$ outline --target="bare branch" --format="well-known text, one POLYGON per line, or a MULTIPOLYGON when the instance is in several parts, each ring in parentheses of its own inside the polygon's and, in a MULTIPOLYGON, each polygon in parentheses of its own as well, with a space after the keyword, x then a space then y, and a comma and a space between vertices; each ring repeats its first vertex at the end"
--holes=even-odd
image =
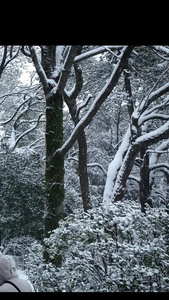
POLYGON ((160 163, 156 164, 149 166, 149 169, 152 170, 159 168, 165 168, 169 170, 169 164, 165 163, 160 163))
MULTIPOLYGON (((96 167, 100 168, 105 175, 107 174, 107 171, 103 168, 101 164, 97 163, 89 163, 88 162, 87 167, 96 167)), ((78 164, 78 159, 74 157, 69 157, 68 160, 73 160, 77 162, 78 164)))
POLYGON ((88 105, 88 104, 92 97, 92 95, 88 95, 88 96, 84 103, 80 105, 79 106, 77 110, 77 112, 75 118, 78 118, 80 113, 80 110, 88 105))
POLYGON ((31 57, 31 55, 29 51, 24 47, 27 47, 23 45, 22 47, 21 45, 21 51, 25 56, 30 57, 31 57))
POLYGON ((139 184, 140 182, 140 178, 138 178, 132 175, 130 175, 129 174, 128 179, 133 180, 139 184))

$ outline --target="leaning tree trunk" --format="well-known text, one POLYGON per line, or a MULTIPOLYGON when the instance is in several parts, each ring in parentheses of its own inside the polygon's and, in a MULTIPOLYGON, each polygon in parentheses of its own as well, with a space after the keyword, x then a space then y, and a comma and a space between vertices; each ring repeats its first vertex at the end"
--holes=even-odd
POLYGON ((130 144, 128 149, 124 156, 122 164, 118 172, 114 186, 112 194, 112 202, 114 202, 121 201, 123 198, 125 194, 126 186, 126 182, 131 171, 137 154, 138 154, 139 150, 139 145, 132 145, 130 144))

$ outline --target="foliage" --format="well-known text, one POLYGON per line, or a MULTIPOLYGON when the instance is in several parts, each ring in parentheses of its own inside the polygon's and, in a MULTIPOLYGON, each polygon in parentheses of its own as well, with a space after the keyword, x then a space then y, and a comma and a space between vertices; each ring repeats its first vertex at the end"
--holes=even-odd
POLYGON ((25 259, 25 269, 36 288, 40 291, 55 292, 53 291, 68 292, 168 292, 169 280, 168 281, 169 250, 169 235, 168 214, 165 208, 153 208, 147 207, 147 214, 141 214, 139 205, 133 201, 113 203, 106 211, 103 207, 92 209, 87 213, 79 213, 78 211, 61 221, 59 228, 53 231, 50 237, 43 240, 48 247, 50 255, 50 259, 53 263, 44 264, 42 257, 43 246, 39 244, 34 243, 25 259), (62 255, 63 263, 60 268, 56 268, 54 261, 57 260, 58 255, 62 255))
POLYGON ((20 148, 17 152, 9 153, 7 152, 1 153, 1 165, 0 170, 1 174, 0 205, 0 228, 2 241, 8 239, 28 235, 38 239, 42 239, 44 232, 43 225, 44 203, 44 194, 43 169, 43 165, 40 156, 33 152, 24 150, 20 148))

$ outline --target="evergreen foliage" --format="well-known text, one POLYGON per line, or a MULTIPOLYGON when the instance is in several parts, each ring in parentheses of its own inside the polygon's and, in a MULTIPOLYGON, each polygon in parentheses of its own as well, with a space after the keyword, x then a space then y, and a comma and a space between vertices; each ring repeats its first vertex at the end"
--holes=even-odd
POLYGON ((20 149, 20 151, 11 153, 9 152, 2 153, 0 159, 0 170, 1 176, 0 183, 0 220, 1 242, 5 239, 5 241, 15 237, 25 236, 29 235, 39 240, 44 237, 44 199, 45 195, 43 173, 43 166, 38 167, 42 162, 38 154, 25 151, 20 149))
POLYGON ((45 242, 48 247, 50 258, 54 263, 44 264, 42 256, 42 244, 33 243, 25 260, 25 268, 37 290, 45 292, 132 292, 169 292, 168 268, 169 264, 169 235, 168 214, 165 207, 155 208, 147 207, 146 214, 140 213, 140 205, 136 202, 127 200, 124 202, 118 202, 109 207, 107 211, 102 207, 92 209, 86 213, 81 213, 77 212, 69 216, 59 223, 60 225, 45 242), (59 268, 55 266, 58 256, 62 256, 62 266, 59 268))

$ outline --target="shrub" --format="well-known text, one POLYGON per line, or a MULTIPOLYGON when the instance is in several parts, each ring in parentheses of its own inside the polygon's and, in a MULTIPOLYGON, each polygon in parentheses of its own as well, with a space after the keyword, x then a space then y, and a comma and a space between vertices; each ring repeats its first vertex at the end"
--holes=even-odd
MULTIPOLYGON (((67 217, 61 222, 59 228, 55 229, 49 238, 44 240, 49 252, 50 258, 53 263, 41 265, 39 260, 39 266, 35 265, 39 271, 39 280, 42 284, 41 289, 44 291, 89 292, 165 292, 169 291, 168 268, 169 264, 168 247, 168 214, 164 207, 156 208, 147 207, 147 214, 142 214, 137 203, 130 201, 113 203, 106 211, 104 207, 92 209, 86 213, 79 214, 78 212, 67 217), (62 266, 58 268, 55 262, 60 254, 62 257, 62 266)), ((34 253, 34 262, 36 257, 37 253, 34 253)))

